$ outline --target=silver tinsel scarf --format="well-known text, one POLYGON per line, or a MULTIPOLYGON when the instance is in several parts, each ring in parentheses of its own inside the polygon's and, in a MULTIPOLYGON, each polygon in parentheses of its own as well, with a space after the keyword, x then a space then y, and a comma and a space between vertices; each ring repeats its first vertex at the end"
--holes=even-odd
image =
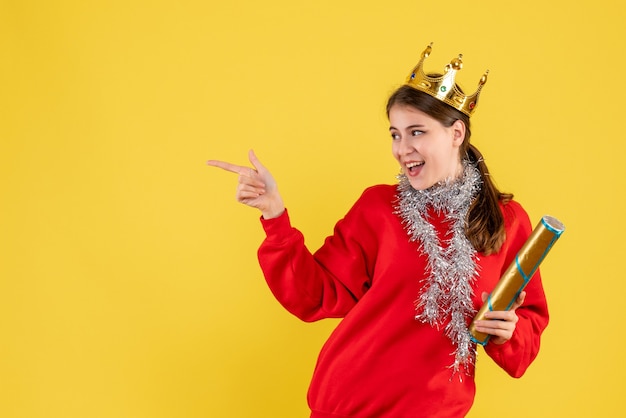
POLYGON ((401 218, 411 240, 419 243, 420 249, 427 255, 428 261, 426 269, 427 277, 422 280, 423 284, 421 292, 416 301, 416 320, 430 324, 438 329, 445 324, 445 333, 455 346, 453 369, 456 374, 461 368, 468 374, 476 359, 476 344, 471 341, 467 324, 476 312, 471 301, 473 284, 477 276, 476 251, 465 235, 465 229, 468 210, 481 185, 480 173, 474 165, 465 161, 462 175, 456 179, 443 181, 425 190, 416 190, 411 186, 407 177, 402 174, 398 176, 399 182, 397 187, 398 197, 396 212, 401 218), (445 221, 450 227, 449 238, 441 242, 429 217, 429 210, 445 216, 445 221))

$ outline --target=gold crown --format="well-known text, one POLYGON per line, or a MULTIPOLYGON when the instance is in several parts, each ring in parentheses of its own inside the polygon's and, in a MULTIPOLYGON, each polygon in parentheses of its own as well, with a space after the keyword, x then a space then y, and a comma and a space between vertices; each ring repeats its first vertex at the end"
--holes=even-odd
POLYGON ((420 60, 406 80, 407 84, 440 100, 469 116, 473 113, 477 105, 479 95, 483 86, 487 80, 488 70, 484 73, 479 82, 477 90, 474 94, 466 96, 460 89, 455 82, 456 73, 462 68, 462 54, 455 58, 448 64, 444 67, 444 74, 440 76, 435 76, 427 75, 423 70, 423 62, 430 54, 432 50, 432 41, 422 53, 420 60))

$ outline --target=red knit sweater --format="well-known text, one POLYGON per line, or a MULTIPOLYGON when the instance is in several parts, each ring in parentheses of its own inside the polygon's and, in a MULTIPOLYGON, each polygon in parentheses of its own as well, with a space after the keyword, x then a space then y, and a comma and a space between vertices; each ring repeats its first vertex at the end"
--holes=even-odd
MULTIPOLYGON (((368 188, 314 255, 305 247, 303 235, 291 226, 287 212, 278 218, 261 221, 267 235, 258 252, 259 261, 271 291, 287 310, 305 322, 327 318, 344 318, 329 338, 320 353, 307 398, 314 418, 463 417, 469 410, 474 400, 475 388, 473 375, 452 375, 454 347, 442 331, 415 320, 415 303, 425 276, 426 256, 419 251, 419 243, 411 242, 394 209, 397 188, 388 184, 368 188)), ((539 351, 540 336, 548 321, 548 310, 538 271, 526 289, 527 293, 525 304, 516 311, 520 319, 512 339, 502 345, 486 344, 485 351, 496 363, 514 377, 522 376, 539 351)), ((481 292, 490 292, 532 231, 528 216, 518 203, 511 202, 503 206, 507 239, 499 252, 489 256, 479 255, 478 267, 479 277, 475 284, 473 301, 477 310, 481 304, 481 292)), ((441 238, 447 231, 447 225, 435 216, 433 221, 441 238)))

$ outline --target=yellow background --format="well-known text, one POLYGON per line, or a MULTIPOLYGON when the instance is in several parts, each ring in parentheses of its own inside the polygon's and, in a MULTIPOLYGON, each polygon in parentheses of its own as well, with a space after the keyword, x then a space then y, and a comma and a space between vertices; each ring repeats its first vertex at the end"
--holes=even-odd
POLYGON ((500 188, 514 193, 536 223, 544 213, 559 217, 568 228, 542 267, 552 317, 538 359, 520 381, 509 378, 482 353, 479 358, 476 403, 469 417, 561 417, 618 416, 626 410, 623 377, 626 372, 623 296, 626 288, 621 266, 624 256, 625 138, 623 128, 626 5, 620 0, 503 2, 499 1, 242 1, 1 1, 0 10, 0 415, 5 418, 196 417, 307 417, 305 394, 318 351, 336 322, 301 323, 281 308, 268 291, 257 264, 255 251, 263 236, 256 211, 234 202, 236 176, 204 165, 212 157, 243 164, 251 147, 276 176, 295 223, 304 233, 311 248, 316 248, 367 185, 393 182, 397 167, 391 155, 383 104, 390 92, 401 84, 426 44, 436 41, 426 68, 437 71, 460 51, 466 63, 458 81, 471 91, 486 68, 492 71, 474 120, 473 141, 483 152, 500 188))

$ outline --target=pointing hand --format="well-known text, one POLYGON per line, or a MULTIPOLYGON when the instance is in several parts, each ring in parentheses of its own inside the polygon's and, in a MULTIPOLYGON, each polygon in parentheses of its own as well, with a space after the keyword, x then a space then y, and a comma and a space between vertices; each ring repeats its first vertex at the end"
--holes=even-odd
POLYGON ((265 219, 275 218, 281 215, 285 209, 282 198, 278 190, 276 182, 271 174, 258 159, 251 149, 249 152, 249 160, 253 167, 241 166, 218 160, 211 160, 207 161, 208 165, 221 168, 227 171, 235 173, 239 175, 236 197, 238 201, 249 206, 259 209, 265 219))

